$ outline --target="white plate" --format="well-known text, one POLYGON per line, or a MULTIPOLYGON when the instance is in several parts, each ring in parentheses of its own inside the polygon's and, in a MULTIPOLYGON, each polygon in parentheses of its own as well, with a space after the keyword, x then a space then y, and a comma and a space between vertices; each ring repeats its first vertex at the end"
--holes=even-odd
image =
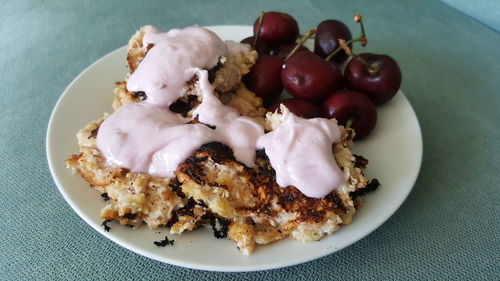
MULTIPOLYGON (((226 239, 216 240, 208 229, 201 229, 178 236, 170 235, 166 229, 153 231, 144 226, 136 230, 111 223, 111 232, 105 232, 101 226, 102 220, 99 216, 99 211, 105 205, 99 193, 95 191, 78 175, 73 174, 65 167, 64 160, 77 151, 76 132, 90 122, 102 116, 104 112, 111 112, 114 82, 123 80, 126 69, 126 48, 123 47, 105 56, 84 70, 67 88, 59 99, 54 109, 48 126, 47 137, 47 154, 49 166, 53 177, 60 191, 68 203, 84 220, 101 234, 122 246, 137 253, 153 259, 171 264, 190 268, 219 271, 249 271, 273 269, 297 264, 316 259, 335 252, 361 239, 385 222, 399 207, 408 195, 414 184, 420 168, 422 156, 422 137, 417 117, 405 96, 400 92, 388 103, 378 108, 379 120, 375 129, 366 141, 356 142, 354 152, 363 155, 370 161, 366 174, 370 178, 377 177, 383 185, 377 191, 367 196, 364 205, 355 216, 352 223, 343 227, 332 235, 317 242, 302 242, 291 240, 286 240, 259 247, 251 256, 247 257, 239 253, 234 242, 226 239), (157 247, 152 241, 161 240, 167 233, 169 238, 175 239, 175 246, 157 247)), ((215 26, 210 28, 223 38, 238 41, 251 34, 251 26, 215 26)))

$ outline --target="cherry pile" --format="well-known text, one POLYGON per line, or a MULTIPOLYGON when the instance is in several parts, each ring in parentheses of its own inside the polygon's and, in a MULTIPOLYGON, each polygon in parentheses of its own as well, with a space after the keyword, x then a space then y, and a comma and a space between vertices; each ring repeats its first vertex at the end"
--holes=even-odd
POLYGON ((322 21, 315 29, 308 30, 303 36, 299 36, 298 22, 291 16, 280 12, 263 12, 255 21, 253 27, 254 35, 240 41, 248 44, 258 52, 259 56, 251 71, 242 79, 246 86, 262 98, 267 109, 271 111, 279 110, 279 105, 283 104, 292 112, 305 118, 313 118, 317 117, 334 118, 342 125, 353 128, 356 133, 356 139, 364 138, 374 129, 377 119, 376 106, 388 102, 398 91, 402 80, 400 68, 394 59, 386 55, 369 53, 355 54, 352 50, 354 42, 364 47, 367 43, 363 22, 359 14, 354 15, 354 22, 359 23, 361 28, 361 35, 353 39, 349 28, 340 21, 331 19, 322 21), (302 44, 314 34, 314 51, 307 50, 302 44), (279 101, 284 88, 293 97, 279 101), (343 73, 340 66, 346 64, 343 73), (352 58, 346 63, 348 56, 352 58))

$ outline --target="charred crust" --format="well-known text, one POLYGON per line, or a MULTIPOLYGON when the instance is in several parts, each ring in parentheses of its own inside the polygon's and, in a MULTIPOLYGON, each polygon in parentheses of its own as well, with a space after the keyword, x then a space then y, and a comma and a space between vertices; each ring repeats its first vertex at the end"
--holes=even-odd
POLYGON ((197 118, 197 116, 193 119, 188 121, 186 124, 200 124, 200 123, 197 118))
MULTIPOLYGON (((203 162, 208 158, 206 156, 202 156, 200 157, 196 154, 192 156, 184 161, 178 168, 175 173, 176 175, 181 174, 187 175, 192 180, 198 184, 202 185, 206 184, 202 177, 206 176, 206 175, 203 170, 203 165, 199 164, 203 162)), ((179 188, 181 185, 181 183, 179 183, 179 188)))
POLYGON ((101 225, 102 226, 103 226, 105 231, 108 232, 110 231, 111 227, 108 226, 108 223, 112 221, 110 220, 104 220, 101 225))
POLYGON ((132 220, 134 220, 137 216, 137 214, 132 213, 128 213, 121 216, 121 217, 125 219, 132 220))
POLYGON ((285 202, 290 203, 294 201, 294 197, 293 197, 289 195, 283 195, 285 196, 281 196, 283 197, 281 198, 283 202, 285 202))
POLYGON ((226 238, 227 236, 228 228, 231 222, 231 220, 223 218, 218 216, 212 215, 210 218, 210 224, 212 227, 213 232, 215 237, 218 239, 226 238))
POLYGON ((258 167, 259 171, 258 176, 263 182, 267 182, 271 181, 275 182, 276 180, 276 173, 274 169, 270 168, 262 167, 258 167))
POLYGON ((349 194, 353 199, 353 200, 360 196, 363 196, 370 192, 372 192, 378 189, 380 186, 381 185, 378 179, 374 178, 367 184, 365 188, 362 188, 355 191, 349 193, 349 194))
POLYGON ((100 127, 99 126, 97 127, 91 131, 89 138, 96 138, 100 127))
POLYGON ((200 163, 205 162, 208 158, 207 156, 197 157, 199 156, 194 156, 193 158, 192 156, 192 161, 195 163, 200 163))
POLYGON ((342 203, 341 199, 333 192, 329 194, 323 199, 307 197, 298 189, 292 186, 289 186, 285 188, 280 188, 281 192, 279 196, 279 202, 287 212, 295 212, 299 215, 297 219, 299 221, 309 221, 320 222, 326 214, 327 212, 346 213, 347 209, 342 203))
POLYGON ((178 217, 175 212, 174 214, 170 220, 169 220, 165 226, 166 227, 171 227, 176 223, 179 221, 178 217))
POLYGON ((347 212, 347 208, 344 205, 340 197, 338 196, 336 192, 331 192, 323 199, 328 200, 330 200, 335 204, 336 208, 337 208, 343 211, 343 212, 347 212))
POLYGON ((193 107, 199 104, 198 97, 195 95, 188 95, 187 97, 186 95, 187 102, 193 107))
POLYGON ((102 197, 104 201, 108 201, 112 198, 109 197, 107 192, 105 192, 101 194, 101 198, 102 197))
POLYGON ((196 202, 193 198, 189 198, 188 203, 184 207, 180 208, 174 212, 172 219, 168 222, 167 226, 170 227, 179 221, 181 217, 189 217, 196 221, 196 228, 203 224, 208 222, 211 215, 211 213, 203 202, 201 201, 196 202), (196 214, 194 210, 197 208, 201 208, 204 212, 201 216, 196 214))
MULTIPOLYGON (((183 117, 187 117, 189 112, 194 108, 200 104, 200 100, 199 102, 197 95, 188 95, 180 98, 170 105, 169 108, 173 112, 181 114, 183 117)), ((194 88, 196 86, 195 85, 188 82, 188 87, 194 88)))
POLYGON ((271 165, 268 157, 264 149, 261 149, 256 151, 256 167, 258 171, 258 176, 263 179, 264 182, 272 181, 276 181, 276 173, 274 169, 273 169, 271 165))
POLYGON ((249 207, 241 207, 236 209, 244 212, 264 214, 270 216, 274 216, 276 213, 272 207, 271 209, 271 203, 273 198, 276 193, 274 192, 272 187, 272 183, 266 184, 256 183, 259 184, 256 191, 257 202, 255 206, 249 207))
POLYGON ((162 240, 158 241, 154 241, 153 244, 159 247, 164 247, 168 245, 174 245, 174 240, 172 239, 173 240, 168 239, 168 236, 164 236, 166 237, 162 240))
POLYGON ((221 164, 227 161, 236 161, 232 150, 230 147, 223 144, 219 142, 209 142, 211 143, 204 144, 197 150, 197 154, 201 154, 210 155, 211 159, 216 163, 221 164))
POLYGON ((189 103, 183 100, 180 99, 170 105, 169 109, 174 112, 177 113, 181 114, 183 117, 187 117, 187 114, 192 108, 189 103))
POLYGON ((187 83, 186 81, 186 87, 189 89, 194 89, 196 87, 196 83, 199 81, 199 77, 196 73, 187 83))
MULTIPOLYGON (((296 215, 295 222, 320 223, 333 213, 341 217, 350 212, 350 206, 343 203, 350 198, 345 198, 335 191, 322 198, 312 198, 306 196, 294 186, 281 187, 276 183, 275 172, 271 165, 264 149, 256 150, 256 167, 249 168, 236 161, 230 148, 221 143, 213 142, 202 145, 194 155, 181 164, 176 174, 182 182, 188 178, 198 184, 212 187, 216 186, 224 189, 223 182, 207 180, 205 173, 206 162, 210 161, 231 166, 238 166, 238 176, 246 179, 251 183, 253 196, 251 206, 234 207, 239 216, 247 216, 253 214, 257 214, 272 217, 276 216, 282 211, 296 215), (243 166, 241 170, 238 165, 243 166)), ((220 220, 216 220, 213 214, 208 211, 203 215, 202 220, 216 226, 221 224, 220 220)), ((186 208, 177 213, 177 215, 195 216, 190 208, 186 208)), ((214 236, 218 238, 227 234, 217 226, 214 230, 214 236)), ((359 158, 359 163, 364 163, 363 158, 359 158)))
POLYGON ((196 201, 192 198, 189 198, 187 205, 177 210, 175 213, 178 216, 189 216, 194 217, 193 207, 196 205, 196 201))
POLYGON ((125 176, 130 172, 130 169, 126 168, 121 168, 120 172, 122 176, 126 177, 125 176))
POLYGON ((354 167, 362 169, 366 168, 366 167, 368 164, 368 160, 362 156, 360 155, 353 154, 353 155, 355 159, 354 163, 354 167))
POLYGON ((183 170, 192 180, 201 185, 205 185, 205 181, 203 179, 203 177, 207 175, 203 172, 203 168, 196 164, 200 161, 195 157, 191 157, 186 160, 182 165, 183 170))
POLYGON ((257 159, 261 159, 267 161, 269 161, 269 159, 265 151, 265 149, 258 149, 260 150, 256 150, 256 157, 257 159))
POLYGON ((143 101, 147 99, 147 96, 144 91, 136 91, 138 92, 133 92, 132 96, 135 100, 139 101, 143 101))
POLYGON ((198 118, 198 115, 196 116, 191 120, 186 123, 189 124, 200 124, 204 125, 213 130, 217 129, 216 128, 216 126, 207 124, 205 123, 200 122, 198 118))
POLYGON ((185 207, 178 209, 175 214, 177 215, 177 219, 180 216, 187 216, 194 217, 194 213, 192 209, 192 207, 185 206, 185 207))
POLYGON ((205 123, 200 123, 202 124, 213 130, 217 129, 216 128, 216 126, 207 124, 205 123))
POLYGON ((222 64, 221 59, 219 59, 217 64, 216 65, 216 66, 209 70, 208 71, 208 79, 211 84, 214 82, 218 71, 223 67, 223 62, 222 64))
POLYGON ((186 197, 184 193, 183 193, 181 188, 181 184, 177 178, 174 178, 170 180, 168 186, 170 187, 172 191, 176 193, 176 195, 182 198, 184 198, 186 197))

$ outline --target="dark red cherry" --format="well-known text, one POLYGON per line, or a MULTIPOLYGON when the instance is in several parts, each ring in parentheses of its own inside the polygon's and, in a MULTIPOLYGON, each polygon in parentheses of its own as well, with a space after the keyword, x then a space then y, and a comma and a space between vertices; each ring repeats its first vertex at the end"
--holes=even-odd
POLYGON ((309 99, 314 100, 319 100, 324 98, 334 91, 342 87, 342 75, 340 69, 332 63, 324 61, 322 58, 311 52, 307 51, 299 51, 291 56, 284 64, 281 76, 284 88, 294 97, 309 99))
MULTIPOLYGON (((277 46, 282 44, 291 43, 295 42, 296 38, 297 38, 299 29, 296 20, 288 14, 279 12, 264 12, 263 19, 259 35, 259 40, 263 40, 265 42, 270 46, 277 46)), ((259 17, 255 21, 253 26, 254 36, 257 34, 259 23, 259 17)))
POLYGON ((283 64, 283 60, 276 56, 266 55, 258 57, 255 64, 247 75, 243 77, 243 81, 248 89, 256 93, 256 95, 263 98, 264 105, 267 106, 275 102, 283 90, 283 86, 281 80, 281 73, 283 64))
POLYGON ((250 36, 252 37, 248 37, 240 41, 242 43, 249 44, 252 48, 252 49, 256 50, 259 56, 267 54, 269 54, 270 49, 269 48, 267 44, 263 41, 262 40, 258 40, 256 45, 254 47, 254 36, 250 36))
POLYGON ((350 60, 345 69, 344 78, 346 82, 346 86, 350 89, 361 91, 369 96, 372 101, 376 104, 379 105, 384 103, 391 99, 398 91, 400 87, 402 79, 402 75, 399 67, 396 61, 389 56, 369 53, 365 53, 358 56, 369 65, 368 66, 355 58, 350 60))
POLYGON ((298 98, 291 98, 280 101, 269 108, 269 111, 274 112, 277 110, 281 114, 280 107, 281 104, 285 105, 288 109, 288 110, 298 116, 305 118, 315 118, 321 116, 321 107, 314 103, 309 100, 298 98))
MULTIPOLYGON (((275 55, 283 59, 285 59, 295 47, 298 44, 294 43, 290 43, 288 44, 282 45, 278 47, 277 48, 274 52, 274 56, 275 55)), ((306 47, 302 46, 300 46, 297 51, 309 51, 306 47)))
POLYGON ((356 131, 355 139, 360 139, 366 137, 375 127, 377 119, 377 114, 374 103, 363 93, 355 91, 346 90, 342 90, 333 93, 328 98, 323 101, 322 108, 322 115, 326 118, 335 118, 340 125, 346 125, 349 119, 351 123, 350 127, 356 131))
MULTIPOLYGON (((325 58, 336 49, 339 47, 338 39, 343 39, 346 41, 352 40, 352 36, 350 31, 346 25, 340 21, 336 20, 325 20, 318 25, 314 45, 314 52, 320 56, 320 57, 325 58)), ((332 57, 334 58, 330 59, 340 63, 346 61, 347 55, 342 50, 332 57)), ((347 45, 351 48, 352 44, 347 45)))

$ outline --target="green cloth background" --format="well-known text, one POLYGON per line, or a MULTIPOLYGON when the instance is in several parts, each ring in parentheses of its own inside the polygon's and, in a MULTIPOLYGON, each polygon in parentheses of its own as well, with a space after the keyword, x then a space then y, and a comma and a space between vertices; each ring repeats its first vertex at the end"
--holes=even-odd
POLYGON ((425 0, 395 1, 240 1, 65 1, 0 1, 0 280, 65 280, 70 279, 101 280, 214 280, 500 280, 500 191, 500 33, 438 1, 425 0), (137 28, 146 24, 153 24, 163 29, 192 25, 251 24, 261 10, 275 10, 288 12, 298 20, 302 32, 324 19, 335 18, 345 21, 357 34, 357 28, 351 21, 352 14, 359 12, 364 16, 369 40, 367 51, 391 54, 399 63, 404 75, 402 88, 415 110, 421 124, 424 141, 424 154, 421 172, 413 190, 404 204, 385 224, 361 241, 341 251, 311 262, 282 269, 250 273, 222 273, 191 270, 157 262, 131 252, 104 238, 78 217, 59 193, 48 170, 45 152, 45 138, 48 121, 55 102, 68 84, 86 67, 107 53, 124 45, 137 28))

